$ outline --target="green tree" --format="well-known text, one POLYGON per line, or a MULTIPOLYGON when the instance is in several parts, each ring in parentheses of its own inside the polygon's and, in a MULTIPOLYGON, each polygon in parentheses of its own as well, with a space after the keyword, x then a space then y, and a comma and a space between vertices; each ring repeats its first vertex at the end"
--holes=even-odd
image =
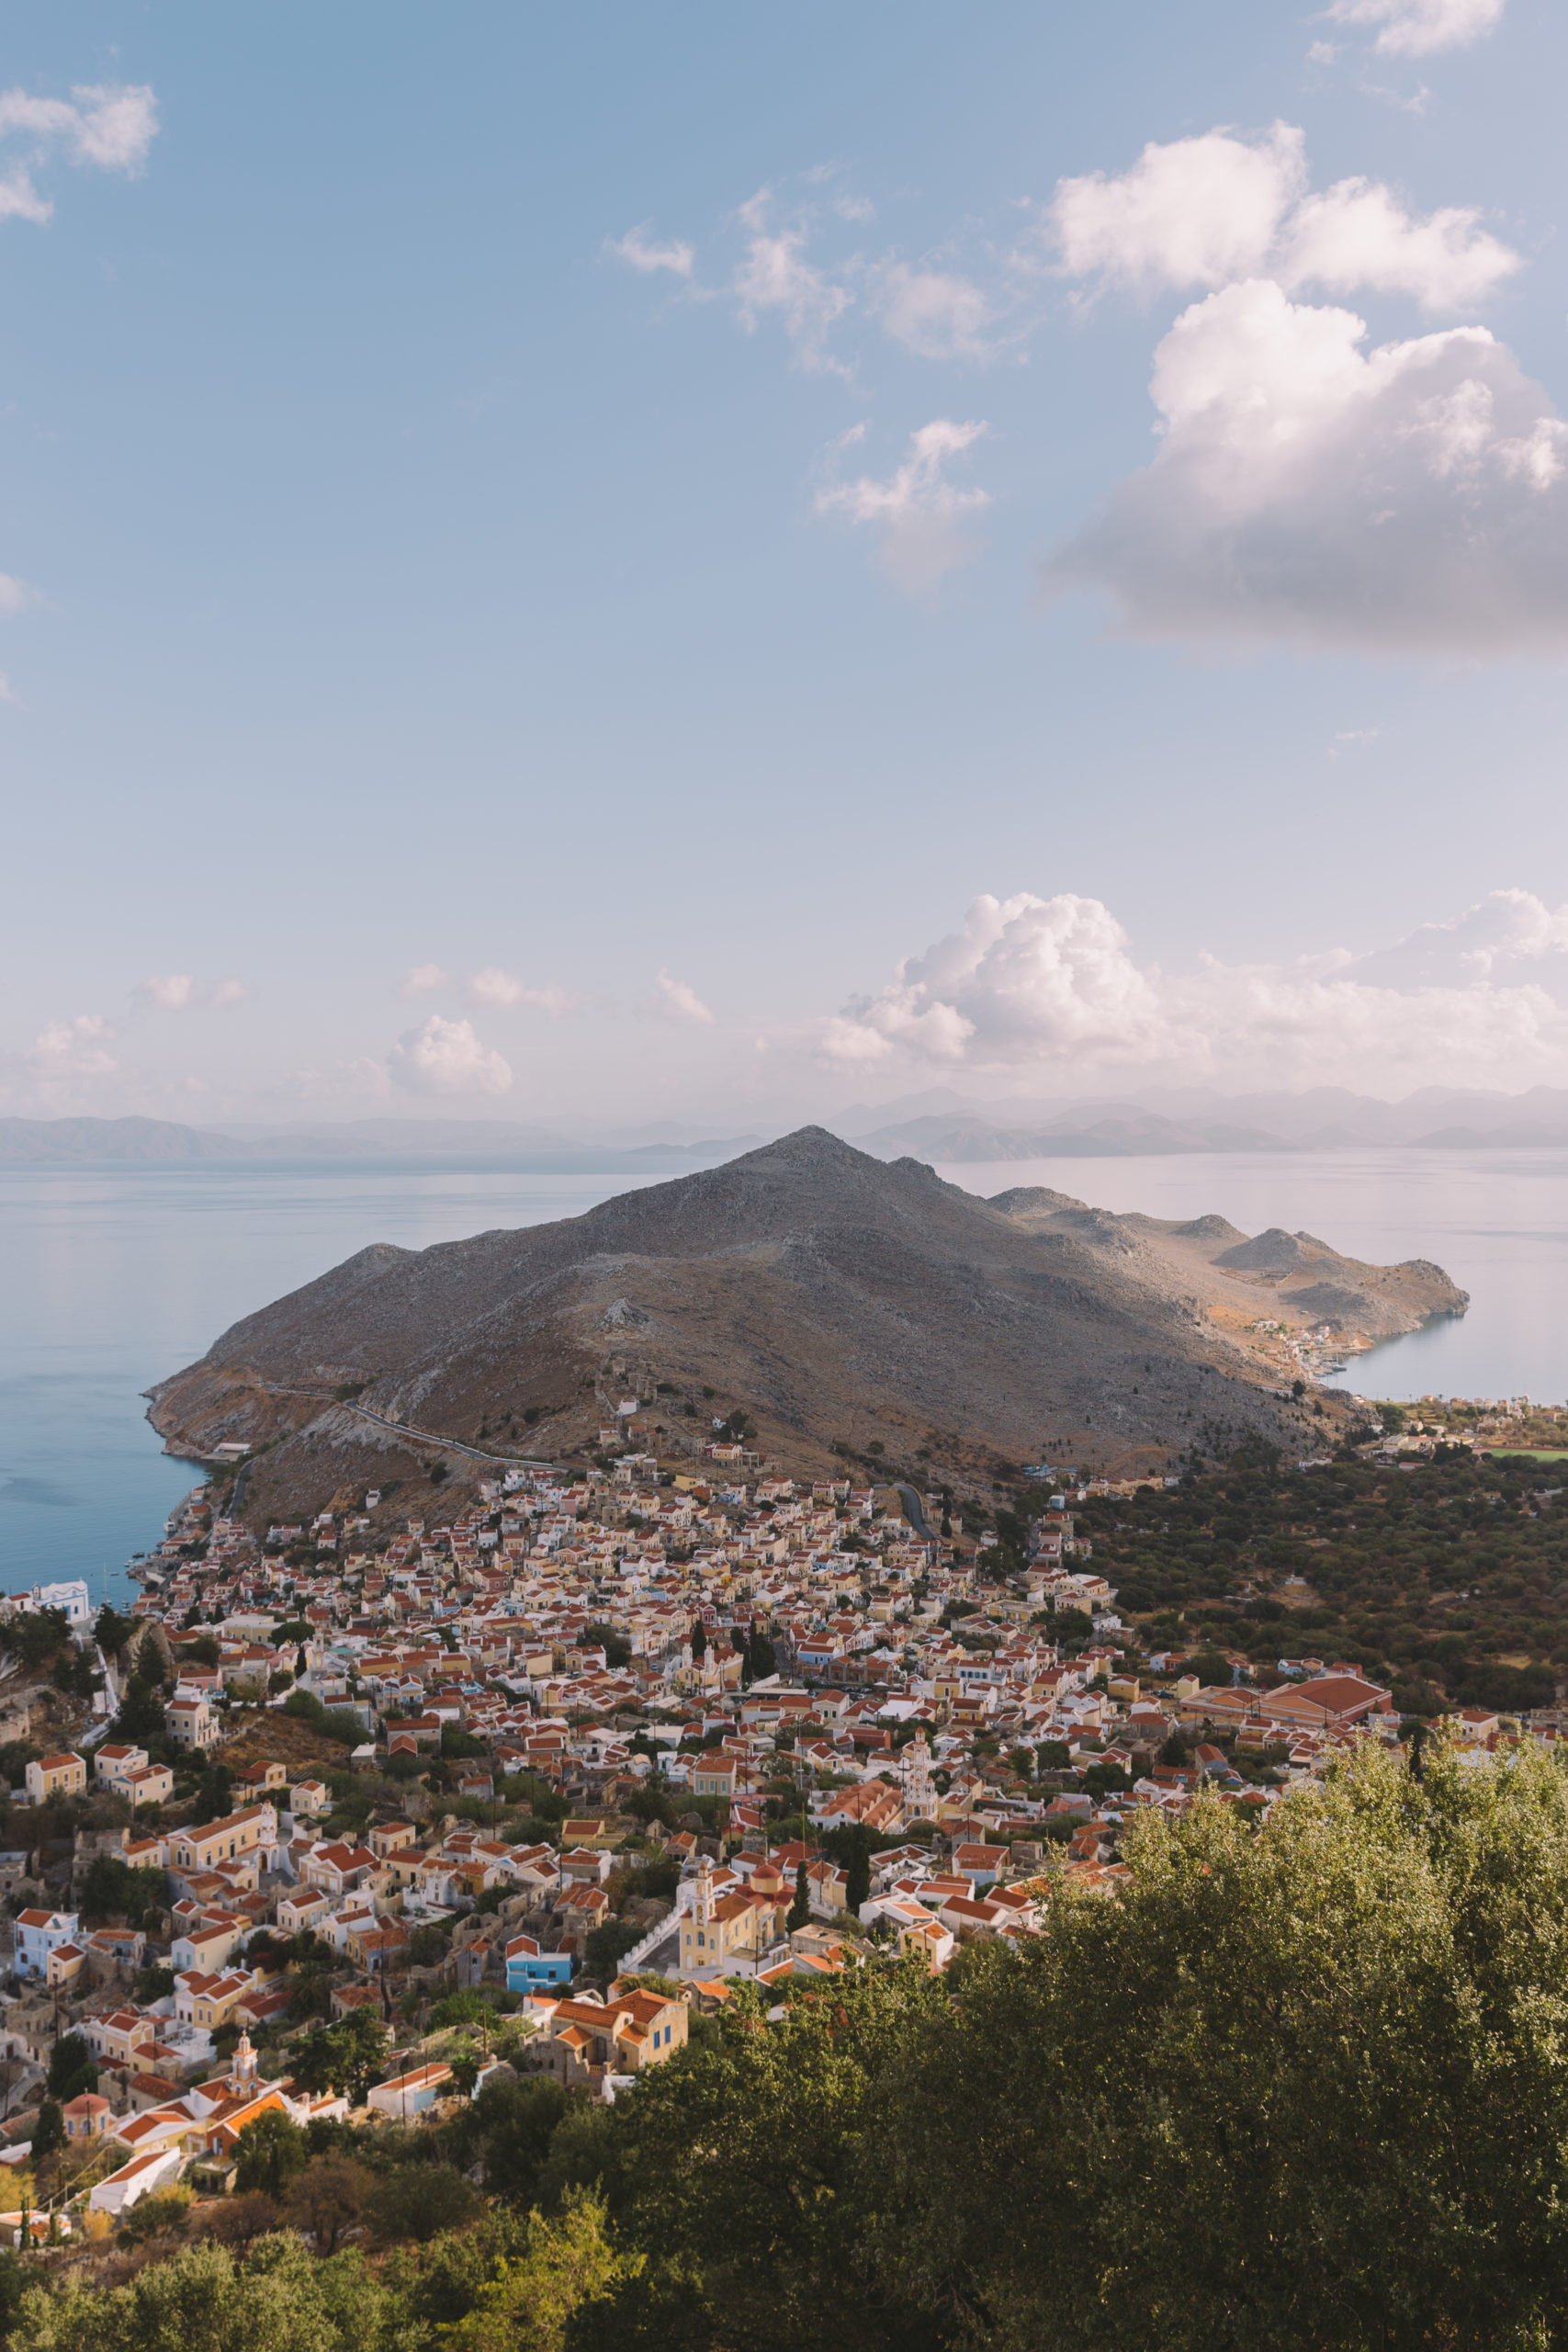
POLYGON ((293 2224, 310 2235, 318 2255, 333 2256, 343 2234, 357 2222, 374 2177, 368 2169, 347 2156, 329 2154, 313 2158, 293 2180, 288 2192, 287 2213, 293 2224))
POLYGON ((876 1964, 836 1984, 831 2003, 795 2004, 767 2030, 758 2030, 756 2004, 739 1995, 721 2019, 718 2049, 651 2070, 633 2098, 604 2112, 606 2138, 591 2156, 632 2250, 694 2264, 716 2300, 716 2342, 779 2352, 821 2340, 826 2312, 836 2345, 923 2352, 939 2338, 897 2285, 886 2285, 874 2263, 871 2220, 879 2210, 883 2085, 905 2041, 948 2004, 943 1982, 912 1967, 876 1964))
POLYGON ((1318 1787, 1281 1802, 1260 1835, 1213 1796, 1177 1824, 1144 1816, 1122 1841, 1130 1875, 1115 1904, 1062 1888, 1043 1934, 1013 1956, 979 1946, 964 1956, 960 2000, 908 2044, 886 2113, 884 2269, 936 2312, 964 2312, 976 2339, 1006 2352, 1045 2342, 1076 2352, 1145 2341, 1170 2352, 1310 2345, 1329 2352, 1410 2352, 1445 2343, 1515 2347, 1560 2342, 1568 2249, 1554 2219, 1568 2193, 1568 2088, 1551 2027, 1568 1973, 1568 1779, 1555 1761, 1524 1751, 1479 1774, 1439 1753, 1420 1781, 1370 1744, 1318 1787))
POLYGON ((102 1921, 121 1917, 134 1928, 142 1925, 149 1911, 158 1912, 162 1907, 165 1891, 164 1871, 154 1866, 133 1868, 117 1854, 103 1852, 94 1857, 82 1879, 77 1898, 80 1910, 87 1919, 102 1921))
POLYGON ((515 2081, 502 2075, 483 2086, 474 2099, 470 2116, 487 2189, 525 2209, 536 2200, 541 2169, 549 2153, 554 2133, 571 2103, 565 2089, 547 2075, 515 2081))
POLYGON ((707 1646, 707 1638, 705 1625, 703 1620, 699 1617, 694 1621, 691 1631, 690 1644, 693 1665, 700 1665, 705 1657, 707 1646))
POLYGON ((31 2154, 35 2165, 64 2145, 66 2137, 61 2104, 53 2098, 46 2098, 39 2109, 31 2141, 31 2154))
POLYGON ((135 1632, 134 1621, 121 1615, 106 1600, 98 1611, 94 1627, 94 1637, 104 1656, 110 1660, 117 1658, 135 1632))
POLYGON ((869 1834, 863 1823, 856 1823, 852 1833, 849 1856, 845 1864, 847 1876, 846 1903, 849 1911, 858 1916, 861 1905, 869 1899, 871 1889, 871 1842, 869 1834))
POLYGON ((605 2299, 645 2267, 643 2257, 617 2252, 603 2199, 587 2191, 573 2191, 558 2221, 547 2221, 536 2213, 530 2220, 525 2248, 518 2257, 501 2261, 496 2278, 480 2290, 474 2310, 448 2332, 446 2342, 468 2352, 564 2352, 572 2321, 588 2305, 605 2299))
POLYGON ((370 2081, 385 2066, 389 2044, 386 2029, 375 2015, 360 2007, 337 2022, 317 2025, 297 2044, 291 2055, 290 2073, 301 2088, 321 2093, 330 2086, 347 2095, 352 2105, 359 2104, 370 2081))
POLYGON ((299 2125, 278 2109, 266 2109, 242 2128, 237 2144, 236 2186, 241 2191, 259 2191, 280 2202, 291 2180, 306 2167, 307 2156, 306 2136, 299 2125))
POLYGON ((455 2051, 447 2061, 452 2080, 458 2092, 467 2097, 471 2097, 477 2083, 481 2063, 479 2054, 470 2048, 455 2051))
POLYGON ((642 1939, 642 1930, 626 1920, 612 1917, 589 1931, 584 1939, 584 1968, 588 1977, 606 1983, 614 1977, 622 1956, 642 1939))
POLYGON ((481 2203, 471 2184, 457 2169, 443 2164, 416 2163, 398 2165, 379 2177, 366 2196, 363 2213, 373 2235, 383 2244, 407 2240, 424 2244, 443 2231, 464 2226, 477 2216, 481 2203))
POLYGON ((98 2069, 88 2044, 82 2033, 72 2031, 57 2040, 51 2052, 46 2077, 47 2096, 64 2103, 85 2092, 96 2091, 98 2069))
POLYGON ((786 1929, 792 1933, 807 1926, 810 1917, 809 1886, 805 1855, 797 1864, 793 1899, 786 1918, 786 1929))
POLYGON ((25 2294, 9 2352, 406 2352, 418 2341, 396 2296, 354 2252, 319 2261, 292 2236, 260 2237, 242 2260, 221 2245, 208 2242, 183 2249, 170 2260, 148 2265, 125 2286, 96 2291, 78 2279, 31 2286, 25 2294))

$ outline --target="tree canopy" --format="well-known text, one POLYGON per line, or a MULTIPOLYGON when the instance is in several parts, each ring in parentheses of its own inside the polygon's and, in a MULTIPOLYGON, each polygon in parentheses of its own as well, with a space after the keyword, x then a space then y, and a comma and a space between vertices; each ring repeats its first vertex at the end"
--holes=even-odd
MULTIPOLYGON (((1568 2338, 1568 1770, 1532 1747, 1476 1769, 1433 1741, 1419 1773, 1372 1742, 1278 1804, 1266 1823, 1207 1792, 1178 1821, 1145 1814, 1124 1835, 1125 1873, 1112 1895, 1057 1881, 1039 1936, 965 1946, 943 1977, 879 1955, 841 1976, 800 1982, 772 2007, 739 1983, 700 2040, 603 2106, 540 2079, 499 2079, 438 2128, 355 2142, 375 2174, 325 2201, 324 2243, 361 2207, 376 2242, 405 2245, 373 2274, 347 2254, 310 2268, 313 2335, 288 2335, 264 2282, 308 2258, 286 2241, 262 2240, 242 2266, 195 2248, 114 2290, 29 2289, 14 2352, 151 2352, 164 2344, 435 2351, 440 2326, 476 2347, 546 2346, 567 2352, 798 2352, 829 2339, 843 2352, 1547 2352, 1568 2338), (229 2333, 238 2281, 257 2280, 256 2334, 229 2333), (193 2311, 199 2282, 216 2317, 159 2336, 152 2320, 193 2311)), ((306 2039, 325 2065, 333 2027, 306 2039)))

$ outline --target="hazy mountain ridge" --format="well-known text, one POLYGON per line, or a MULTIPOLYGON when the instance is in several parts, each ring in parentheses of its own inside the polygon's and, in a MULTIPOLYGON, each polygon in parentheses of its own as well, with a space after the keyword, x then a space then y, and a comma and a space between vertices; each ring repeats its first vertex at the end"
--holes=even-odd
MULTIPOLYGON (((1438 1149, 1563 1148, 1568 1145, 1568 1089, 1536 1087, 1520 1095, 1427 1088, 1394 1103, 1327 1086, 1301 1091, 1227 1096, 1207 1090, 1155 1090, 1134 1097, 1057 1102, 984 1102, 940 1088, 878 1106, 857 1105, 823 1122, 835 1134, 884 1159, 909 1155, 954 1163, 1043 1158, 1337 1150, 1378 1146, 1438 1149)), ((0 1164, 435 1159, 468 1161, 516 1172, 672 1173, 752 1148, 762 1141, 773 1114, 757 1112, 758 1132, 718 1136, 697 1123, 664 1120, 618 1125, 556 1116, 527 1121, 380 1118, 269 1127, 242 1121, 213 1130, 145 1117, 0 1118, 0 1164)))
POLYGON ((104 1119, 84 1117, 54 1120, 0 1118, 0 1164, 62 1165, 370 1161, 416 1159, 470 1162, 513 1172, 607 1174, 660 1173, 728 1155, 761 1140, 753 1135, 690 1141, 658 1140, 621 1145, 558 1137, 552 1129, 498 1122, 380 1121, 283 1130, 251 1128, 231 1133, 138 1117, 104 1119))
POLYGON ((257 1470, 256 1508, 291 1508, 347 1483, 423 1476, 431 1453, 363 1419, 366 1411, 440 1437, 562 1456, 593 1443, 618 1386, 645 1397, 661 1452, 701 1445, 713 1389, 718 1410, 745 1407, 768 1453, 799 1470, 826 1467, 833 1442, 882 1440, 895 1461, 931 1447, 931 1475, 971 1476, 981 1461, 1058 1458, 1160 1467, 1211 1423, 1250 1429, 1297 1448, 1310 1424, 1280 1390, 1292 1368, 1247 1328, 1261 1317, 1301 1327, 1323 1317, 1291 1293, 1332 1284, 1345 1330, 1382 1337, 1467 1303, 1438 1268, 1360 1266, 1306 1237, 1268 1236, 1265 1266, 1229 1271, 1217 1261, 1247 1239, 1222 1220, 1117 1217, 1036 1188, 983 1202, 910 1159, 889 1164, 809 1127, 722 1166, 615 1197, 575 1217, 411 1251, 378 1247, 235 1325, 196 1363, 152 1391, 152 1420, 174 1452, 206 1453, 222 1440, 284 1441, 257 1470), (329 1401, 333 1388, 362 1384, 355 1408, 329 1401))

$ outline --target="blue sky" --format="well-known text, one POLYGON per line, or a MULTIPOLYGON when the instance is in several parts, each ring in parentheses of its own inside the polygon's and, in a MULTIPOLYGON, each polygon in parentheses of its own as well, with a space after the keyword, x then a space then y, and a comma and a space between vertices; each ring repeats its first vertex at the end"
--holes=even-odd
POLYGON ((224 10, 162 5, 9 8, 0 72, 0 273, 9 329, 0 369, 0 743, 7 844, 0 1109, 282 1120, 378 1114, 759 1116, 945 1084, 982 1095, 1106 1092, 1156 1081, 1530 1084, 1568 1080, 1562 729, 1568 625, 1568 312, 1558 98, 1568 42, 1543 0, 1342 0, 1337 15, 1248 6, 554 10, 388 5, 224 10))

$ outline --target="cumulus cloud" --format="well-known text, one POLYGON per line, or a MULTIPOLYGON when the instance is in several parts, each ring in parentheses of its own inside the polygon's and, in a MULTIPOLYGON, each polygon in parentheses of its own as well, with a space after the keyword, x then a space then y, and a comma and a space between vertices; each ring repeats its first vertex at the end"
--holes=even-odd
POLYGON ((470 976, 467 988, 468 1001, 476 1005, 507 1008, 524 1005, 558 1015, 573 1009, 580 1000, 571 992, 552 983, 540 987, 528 986, 517 976, 499 967, 490 967, 470 976))
POLYGON ((406 1032, 393 1047, 387 1065, 392 1082, 414 1093, 504 1093, 513 1085, 513 1069, 501 1054, 485 1046, 467 1020, 452 1022, 433 1014, 417 1029, 406 1032))
POLYGON ((1258 279, 1229 287, 1186 310, 1156 349, 1152 390, 1164 435, 1155 463, 1120 486, 1099 518, 1046 569, 1048 589, 1095 582, 1110 591, 1128 633, 1153 639, 1204 635, 1372 653, 1562 651, 1568 639, 1568 427, 1506 347, 1475 326, 1365 349, 1366 323, 1348 310, 1293 305, 1278 284, 1258 279))
POLYGON ((73 164, 135 175, 142 166, 158 127, 154 94, 147 85, 76 85, 70 101, 39 97, 16 87, 0 93, 0 141, 25 147, 28 153, 0 172, 0 220, 17 217, 41 225, 52 218, 52 201, 39 194, 32 174, 56 152, 73 164))
POLYGON ((406 999, 431 992, 451 984, 449 977, 437 963, 428 962, 412 967, 407 974, 399 992, 406 999))
POLYGON ((1474 307, 1521 266, 1519 255, 1478 226, 1479 214, 1471 208, 1444 208, 1422 219, 1413 218, 1384 186, 1352 177, 1302 200, 1284 237, 1280 277, 1289 288, 1314 283, 1335 292, 1351 293, 1360 288, 1412 295, 1428 311, 1451 311, 1474 307))
POLYGON ((666 271, 686 280, 692 277, 695 252, 691 244, 678 240, 661 243, 652 240, 649 233, 651 224, 645 222, 627 232, 620 240, 606 240, 606 250, 645 276, 666 271))
POLYGON ((785 328, 799 365, 807 370, 847 375, 849 371, 827 351, 829 331, 852 306, 849 288, 807 259, 807 229, 801 221, 776 230, 770 225, 772 192, 764 187, 740 209, 740 221, 747 233, 746 254, 732 280, 742 325, 753 332, 765 315, 777 315, 785 328))
POLYGON ((660 969, 655 978, 655 1008, 666 1018, 697 1025, 713 1025, 716 1016, 700 999, 689 984, 671 976, 668 970, 660 969))
POLYGON ((164 976, 150 976, 140 984, 135 993, 145 1005, 155 1011, 174 1012, 206 1007, 221 1008, 243 1001, 251 991, 237 978, 207 983, 189 974, 172 974, 164 976))
POLYGON ((918 356, 936 359, 954 358, 988 359, 996 347, 988 332, 992 317, 992 300, 971 278, 951 272, 918 269, 895 262, 881 272, 873 308, 887 334, 918 356))
MULTIPOLYGON (((912 434, 907 459, 885 481, 867 476, 825 487, 814 502, 818 514, 840 514, 855 525, 871 525, 881 533, 881 560, 891 578, 902 588, 917 593, 933 587, 945 572, 969 560, 979 547, 972 524, 990 503, 988 493, 978 488, 960 489, 948 480, 945 469, 952 460, 964 455, 989 429, 984 422, 936 419, 912 434)), ((840 447, 851 446, 863 435, 859 426, 840 447)))
POLYGON ((1527 1082, 1560 1073, 1568 1041, 1568 908, 1552 910, 1528 891, 1495 891, 1450 922, 1427 923, 1388 948, 1358 955, 1340 948, 1282 965, 1231 965, 1205 956, 1191 973, 1171 976, 1136 959, 1125 932, 1101 902, 1070 894, 977 899, 961 929, 900 966, 891 982, 819 1025, 819 1053, 840 1064, 904 1060, 923 1067, 1054 1069, 1080 1079, 1100 1071, 1267 1078, 1275 1082, 1527 1082))
POLYGON ((831 1059, 875 1060, 902 1050, 936 1062, 1005 1062, 1083 1053, 1097 1057, 1146 1057, 1157 1050, 1165 1027, 1157 993, 1133 960, 1125 932, 1100 901, 1066 893, 1047 900, 1022 892, 1004 901, 987 895, 972 902, 963 928, 900 966, 894 980, 875 995, 857 1001, 824 1029, 823 1049, 831 1059))
POLYGON ((1131 170, 1115 176, 1098 172, 1060 181, 1047 216, 1066 274, 1122 283, 1143 292, 1163 286, 1217 285, 1257 269, 1271 247, 1286 212, 1306 187, 1303 131, 1279 121, 1263 138, 1248 141, 1225 129, 1165 144, 1150 142, 1131 170))
POLYGON ((24 1057, 28 1069, 39 1078, 49 1080, 98 1077, 111 1073, 118 1066, 107 1047, 114 1034, 107 1021, 100 1015, 85 1014, 46 1024, 24 1057))
POLYGON ((1334 0, 1326 14, 1337 22, 1360 28, 1378 28, 1374 48, 1384 55, 1422 56, 1468 45, 1492 32, 1502 19, 1506 0, 1334 0))
POLYGON ((1165 144, 1148 144, 1134 167, 1118 176, 1098 173, 1060 182, 1047 217, 1065 274, 1149 292, 1160 288, 1217 287, 1268 272, 1291 290, 1312 283, 1343 294, 1361 289, 1412 296, 1427 310, 1448 312, 1471 308, 1521 266, 1518 255, 1480 226, 1476 209, 1453 207, 1415 216, 1387 187, 1360 177, 1344 179, 1320 193, 1308 193, 1303 133, 1279 121, 1266 134, 1251 140, 1226 128, 1165 144))

